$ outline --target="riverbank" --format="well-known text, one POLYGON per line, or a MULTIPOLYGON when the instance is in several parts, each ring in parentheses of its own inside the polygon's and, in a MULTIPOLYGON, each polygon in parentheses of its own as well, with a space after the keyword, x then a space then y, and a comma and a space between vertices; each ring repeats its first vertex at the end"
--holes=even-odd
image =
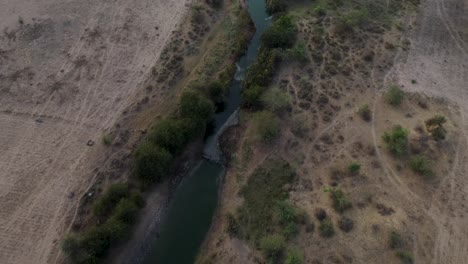
MULTIPOLYGON (((197 90, 197 85, 201 84, 213 76, 217 76, 221 85, 228 85, 234 74, 235 68, 234 63, 243 51, 251 31, 249 24, 248 17, 237 1, 226 2, 222 8, 211 8, 201 1, 192 6, 190 14, 182 24, 178 30, 174 32, 171 43, 166 47, 159 65, 153 67, 152 76, 148 82, 146 92, 138 103, 128 108, 125 112, 126 117, 121 122, 125 125, 120 125, 108 135, 112 146, 135 146, 140 144, 141 138, 145 138, 148 130, 148 125, 154 122, 153 118, 148 118, 150 114, 157 112, 157 123, 161 123, 161 117, 168 115, 173 115, 174 107, 171 103, 178 99, 178 94, 187 87, 197 90), (122 142, 119 138, 126 132, 128 127, 140 127, 141 137, 128 137, 122 142), (166 97, 160 104, 151 104, 155 97, 166 97), (183 51, 187 55, 181 60, 178 52, 183 51), (194 42, 180 41, 187 37, 194 42), (154 81, 159 89, 154 90, 154 81), (155 91, 160 96, 154 96, 155 91)), ((180 183, 193 168, 201 156, 201 138, 184 150, 184 155, 177 157, 173 163, 175 167, 171 170, 174 175, 169 181, 165 181, 149 191, 148 187, 143 187, 144 196, 148 201, 135 233, 128 246, 120 246, 111 251, 109 262, 115 263, 115 258, 125 264, 126 259, 132 263, 137 259, 142 259, 150 239, 152 235, 158 236, 159 220, 164 219, 165 211, 180 183)), ((92 198, 96 199, 95 191, 99 192, 106 187, 102 184, 111 184, 98 179, 89 192, 95 194, 85 198, 78 214, 81 220, 75 223, 76 230, 85 230, 95 222, 89 213, 94 203, 92 198)), ((120 160, 120 166, 128 176, 130 187, 134 188, 142 185, 131 175, 134 167, 126 154, 125 160, 120 160)), ((113 171, 114 175, 119 172, 113 171)))

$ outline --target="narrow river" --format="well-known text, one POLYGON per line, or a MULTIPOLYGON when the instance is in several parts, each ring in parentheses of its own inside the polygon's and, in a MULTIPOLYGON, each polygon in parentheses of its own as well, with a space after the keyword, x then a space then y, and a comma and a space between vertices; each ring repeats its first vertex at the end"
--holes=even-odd
POLYGON ((255 34, 249 45, 248 49, 245 55, 241 57, 237 64, 238 70, 229 92, 228 99, 222 112, 216 113, 214 120, 214 127, 211 133, 206 139, 204 151, 205 157, 193 171, 182 182, 176 191, 170 205, 165 219, 162 224, 160 236, 154 240, 151 250, 144 260, 143 264, 190 264, 194 262, 199 249, 209 229, 218 202, 219 188, 226 170, 221 162, 221 155, 218 145, 218 138, 226 126, 225 125, 235 113, 240 106, 241 94, 241 81, 245 70, 256 57, 260 42, 260 37, 271 22, 265 8, 265 0, 247 0, 248 9, 256 28, 255 34))

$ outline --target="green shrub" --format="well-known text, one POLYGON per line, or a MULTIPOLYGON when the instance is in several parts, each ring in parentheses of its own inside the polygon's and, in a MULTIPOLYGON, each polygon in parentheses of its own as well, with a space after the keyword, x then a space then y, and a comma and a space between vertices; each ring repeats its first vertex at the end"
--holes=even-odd
POLYGON ((254 87, 247 88, 242 91, 242 102, 243 106, 249 107, 253 107, 259 104, 260 103, 262 94, 265 89, 264 87, 258 86, 252 86, 254 87))
POLYGON ((397 86, 393 85, 392 87, 391 85, 386 95, 386 101, 390 104, 394 106, 399 106, 404 98, 404 92, 397 86))
POLYGON ((352 203, 349 200, 345 195, 341 189, 337 188, 334 188, 330 190, 330 191, 332 202, 333 207, 337 212, 342 213, 346 210, 350 209, 352 207, 352 203))
POLYGON ((283 56, 285 60, 290 60, 297 61, 301 63, 304 63, 308 61, 308 56, 306 50, 307 50, 305 45, 303 42, 299 42, 293 47, 289 49, 287 49, 283 56))
POLYGON ((356 28, 360 27, 364 24, 369 20, 369 14, 367 10, 368 9, 357 9, 355 10, 351 10, 343 14, 338 17, 338 30, 342 31, 347 30, 352 30, 356 28))
POLYGON ((431 161, 422 156, 417 156, 412 158, 411 158, 409 162, 409 165, 412 171, 420 175, 428 177, 432 177, 434 174, 431 167, 432 167, 431 161))
POLYGON ((394 231, 393 230, 390 234, 389 238, 389 242, 390 248, 395 249, 402 249, 404 246, 404 242, 400 234, 394 231))
POLYGON ((330 219, 327 218, 320 222, 319 229, 319 234, 323 237, 329 238, 335 235, 335 232, 333 224, 330 219))
POLYGON ((290 48, 295 43, 296 37, 296 28, 291 16, 281 16, 262 34, 261 39, 261 43, 262 47, 270 49, 280 48, 283 49, 290 48))
POLYGON ((278 262, 281 258, 285 245, 285 239, 281 235, 273 234, 275 235, 270 235, 262 238, 260 242, 260 247, 262 252, 267 260, 271 263, 278 263, 278 262))
POLYGON ((129 224, 134 222, 137 213, 139 209, 135 202, 129 199, 122 199, 117 205, 114 210, 113 216, 113 219, 129 224))
POLYGON ((435 115, 435 116, 425 121, 426 129, 433 139, 438 140, 444 140, 446 137, 446 131, 444 127, 443 126, 447 121, 447 120, 444 116, 440 115, 435 115))
POLYGON ((266 111, 262 111, 254 114, 252 120, 254 127, 255 136, 259 138, 262 142, 267 143, 271 143, 279 136, 280 130, 280 124, 279 120, 275 115, 270 112, 266 111))
POLYGON ((400 259, 403 264, 413 264, 414 262, 414 261, 413 257, 411 253, 407 251, 399 251, 398 250, 397 255, 400 259))
POLYGON ((372 120, 372 113, 370 109, 368 104, 364 104, 359 108, 358 113, 361 117, 363 120, 368 122, 372 120))
POLYGON ((193 90, 187 90, 182 93, 180 100, 180 106, 181 116, 191 118, 205 123, 211 119, 214 113, 215 109, 213 103, 208 99, 200 93, 193 90))
POLYGON ((169 171, 170 165, 172 158, 171 154, 166 150, 162 148, 148 142, 142 142, 139 146, 136 152, 136 175, 145 183, 158 183, 164 179, 167 175, 169 171))
POLYGON ((348 165, 348 171, 350 174, 355 175, 359 174, 361 167, 361 165, 360 164, 356 162, 353 162, 348 165))
POLYGON ((295 248, 288 248, 286 255, 285 264, 302 264, 303 262, 303 257, 300 251, 295 248))
POLYGON ((189 142, 196 136, 200 134, 204 127, 205 126, 196 119, 188 118, 180 118, 178 119, 173 118, 169 119, 165 119, 158 123, 152 130, 149 135, 148 140, 152 143, 161 147, 169 151, 173 155, 180 153, 189 142))
POLYGON ((127 184, 118 183, 110 186, 108 190, 97 200, 93 207, 93 211, 94 215, 98 217, 102 217, 110 215, 114 209, 121 199, 129 197, 130 193, 127 184))
POLYGON ((383 136, 383 140, 386 144, 391 153, 397 156, 401 156, 406 154, 408 149, 408 136, 409 132, 405 129, 399 125, 395 126, 394 126, 392 131, 390 132, 385 132, 383 136))
POLYGON ((272 221, 279 202, 287 198, 288 192, 283 187, 294 179, 295 172, 286 161, 275 159, 267 161, 255 170, 241 190, 241 194, 244 199, 243 203, 239 209, 238 214, 239 225, 245 238, 257 242, 259 238, 264 236, 270 233, 272 226, 272 221))
POLYGON ((275 87, 274 88, 268 89, 261 97, 262 104, 270 111, 279 113, 287 109, 290 104, 291 99, 288 93, 280 90, 279 88, 275 87))
POLYGON ((276 52, 270 49, 261 48, 257 56, 257 59, 248 67, 245 78, 243 81, 243 94, 250 89, 257 87, 261 87, 263 93, 266 87, 270 82, 275 72, 276 64, 280 58, 276 52))

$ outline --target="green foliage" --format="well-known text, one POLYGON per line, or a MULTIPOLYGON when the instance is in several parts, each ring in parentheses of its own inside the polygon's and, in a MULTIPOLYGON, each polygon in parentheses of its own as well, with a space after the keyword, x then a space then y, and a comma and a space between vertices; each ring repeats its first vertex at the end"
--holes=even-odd
MULTIPOLYGON (((283 187, 294 179, 295 172, 286 161, 275 159, 267 161, 255 170, 248 180, 246 184, 241 190, 241 194, 244 199, 243 203, 239 209, 238 214, 238 220, 244 237, 255 242, 260 238, 270 233, 274 227, 271 222, 274 216, 275 210, 279 202, 287 198, 288 193, 283 187)), ((289 214, 285 210, 285 218, 289 214)))
POLYGON ((399 251, 398 250, 397 255, 400 259, 403 264, 413 264, 414 262, 413 256, 412 256, 411 252, 405 251, 399 251))
POLYGON ((402 249, 404 246, 404 242, 400 234, 394 231, 393 230, 390 234, 389 239, 389 244, 392 249, 402 249))
POLYGON ((187 90, 182 93, 180 100, 180 108, 181 116, 194 119, 206 123, 211 118, 214 113, 215 109, 213 103, 208 99, 198 92, 191 90, 187 90))
POLYGON ((280 130, 279 123, 279 119, 275 115, 270 112, 266 111, 262 111, 254 114, 252 121, 254 125, 254 130, 255 136, 259 138, 262 142, 267 143, 271 143, 279 136, 280 130))
POLYGON ((178 154, 195 136, 200 134, 201 130, 203 129, 203 125, 199 123, 196 119, 188 118, 172 118, 163 120, 154 127, 150 133, 148 140, 156 145, 160 146, 168 151, 173 155, 178 154))
POLYGON ((386 95, 386 101, 390 104, 394 106, 399 106, 404 98, 405 95, 403 91, 397 86, 393 85, 392 87, 391 85, 386 95))
POLYGON ((330 219, 327 218, 322 221, 321 222, 318 229, 319 229, 319 234, 323 237, 329 238, 335 235, 335 232, 333 224, 330 219))
POLYGON ((294 43, 296 38, 296 28, 291 16, 281 16, 262 34, 261 39, 261 43, 262 47, 270 49, 280 48, 283 49, 291 48, 294 43))
POLYGON ((164 179, 167 175, 169 171, 170 165, 172 158, 171 154, 166 150, 147 141, 141 143, 138 148, 136 152, 136 174, 142 182, 151 184, 152 183, 158 183, 164 179))
POLYGON ((279 202, 276 209, 276 213, 275 217, 282 230, 284 237, 290 238, 296 235, 299 231, 298 224, 297 225, 299 215, 296 208, 287 201, 285 200, 279 202))
POLYGON ((270 14, 272 14, 285 11, 287 7, 287 3, 286 0, 266 0, 266 4, 267 12, 270 14))
POLYGON ((386 144, 391 153, 397 156, 401 156, 406 154, 408 150, 408 136, 409 132, 405 129, 399 125, 395 126, 394 126, 391 132, 385 132, 383 136, 383 140, 386 144))
POLYGON ((127 184, 118 183, 110 186, 108 190, 96 202, 93 207, 93 211, 94 215, 98 217, 102 217, 110 215, 115 207, 121 199, 129 197, 130 193, 127 184))
POLYGON ((361 165, 360 164, 356 162, 353 162, 348 165, 348 172, 353 175, 359 174, 361 167, 361 165))
POLYGON ((302 264, 303 262, 303 256, 300 251, 295 248, 288 248, 286 255, 285 264, 302 264))
POLYGON ((370 109, 368 104, 364 104, 359 108, 358 113, 361 117, 363 120, 368 122, 372 120, 372 113, 370 109))
POLYGON ((288 93, 283 91, 276 87, 269 89, 261 96, 261 98, 262 104, 269 110, 273 112, 279 113, 287 109, 288 106, 290 105, 291 99, 288 93))
POLYGON ((262 252, 267 260, 271 263, 278 263, 282 256, 285 245, 285 239, 281 235, 275 234, 274 235, 270 235, 262 238, 260 242, 260 247, 262 252))
POLYGON ((206 1, 208 4, 209 5, 214 8, 218 9, 218 8, 222 7, 223 3, 223 0, 206 0, 206 1))
POLYGON ((275 72, 275 67, 279 57, 278 57, 277 53, 272 50, 268 49, 261 49, 258 55, 256 60, 248 67, 245 78, 243 81, 243 88, 242 93, 243 105, 248 107, 252 107, 259 102, 260 96, 266 89, 265 87, 269 84, 275 72))
POLYGON ((440 115, 435 115, 435 116, 425 121, 426 128, 428 132, 434 140, 444 140, 446 137, 446 131, 444 127, 443 126, 447 121, 447 120, 444 116, 440 115))
POLYGON ((434 174, 432 169, 432 165, 431 161, 422 156, 417 156, 412 158, 411 158, 409 162, 409 165, 412 171, 420 175, 427 177, 432 177, 434 174))
POLYGON ((133 222, 139 209, 135 202, 129 199, 122 199, 117 205, 114 210, 113 217, 113 219, 129 224, 133 222))
POLYGON ((299 62, 304 63, 308 61, 308 56, 306 50, 307 50, 305 45, 303 42, 299 42, 293 47, 289 49, 288 48, 284 54, 285 59, 294 60, 299 62))
POLYGON ((331 188, 330 191, 332 202, 333 207, 337 212, 342 213, 346 210, 350 209, 352 207, 352 203, 349 200, 345 195, 341 189, 337 188, 331 188))

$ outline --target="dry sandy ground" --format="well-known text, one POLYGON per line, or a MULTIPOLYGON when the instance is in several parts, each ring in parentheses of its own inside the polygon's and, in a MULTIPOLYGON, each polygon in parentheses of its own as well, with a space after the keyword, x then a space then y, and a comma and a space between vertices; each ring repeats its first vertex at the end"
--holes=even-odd
POLYGON ((461 119, 458 123, 461 131, 458 141, 458 147, 451 169, 434 195, 431 203, 424 209, 434 222, 437 228, 434 253, 433 264, 445 263, 450 264, 467 263, 468 255, 468 221, 466 217, 468 188, 468 146, 468 122, 467 118, 468 112, 468 5, 468 0, 428 0, 423 3, 422 12, 411 37, 412 47, 405 61, 397 64, 394 68, 393 76, 410 91, 420 92, 433 96, 445 98, 450 102, 460 107, 461 119), (418 84, 411 84, 411 80, 416 80, 418 84))
POLYGON ((102 0, 98 1, 26 0, 1 0, 0 5, 0 216, 0 259, 3 264, 16 263, 53 263, 57 261, 59 240, 69 224, 66 220, 73 214, 78 198, 90 183, 94 163, 98 158, 101 138, 105 130, 111 127, 137 91, 161 53, 164 45, 184 14, 188 0, 102 0), (86 146, 89 140, 96 142, 96 146, 86 146))

